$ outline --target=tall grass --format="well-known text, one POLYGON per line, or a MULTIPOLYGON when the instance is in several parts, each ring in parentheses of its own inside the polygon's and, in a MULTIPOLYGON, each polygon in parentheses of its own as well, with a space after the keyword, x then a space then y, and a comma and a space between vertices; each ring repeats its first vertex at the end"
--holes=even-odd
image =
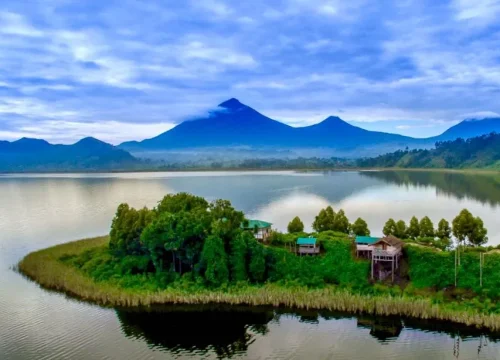
POLYGON ((109 281, 96 282, 81 271, 60 261, 61 257, 76 255, 88 250, 106 246, 109 241, 108 236, 67 243, 31 253, 19 263, 19 270, 24 274, 45 288, 61 291, 85 300, 108 306, 149 306, 157 304, 205 304, 218 303, 234 305, 268 305, 304 309, 322 309, 379 315, 398 315, 418 318, 451 321, 500 331, 500 315, 483 313, 468 309, 456 303, 434 303, 430 298, 421 298, 402 295, 366 295, 358 294, 333 286, 313 289, 301 286, 290 287, 276 284, 231 286, 227 288, 216 290, 175 287, 154 291, 136 288, 132 289, 122 288, 109 281))

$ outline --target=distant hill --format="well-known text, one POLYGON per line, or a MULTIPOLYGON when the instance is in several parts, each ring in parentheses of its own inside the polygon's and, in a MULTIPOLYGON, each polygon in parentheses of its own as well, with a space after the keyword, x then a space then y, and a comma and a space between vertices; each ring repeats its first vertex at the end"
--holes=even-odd
POLYGON ((80 171, 129 169, 139 165, 141 163, 129 153, 104 142, 98 140, 94 138, 87 137, 72 145, 53 145, 43 140, 37 139, 23 138, 14 142, 0 141, 0 172, 53 171, 80 171))
POLYGON ((436 137, 430 139, 440 141, 454 140, 460 138, 466 139, 492 133, 500 133, 500 118, 485 118, 483 119, 467 119, 452 127, 447 130, 442 134, 436 137))
POLYGON ((466 140, 460 138, 452 141, 437 142, 435 149, 425 150, 398 151, 372 158, 362 159, 357 161, 357 166, 374 168, 378 167, 417 168, 485 168, 500 169, 500 134, 493 133, 488 135, 483 135, 479 137, 470 138, 466 140))
POLYGON ((183 122, 169 131, 163 133, 156 137, 139 142, 130 142, 122 143, 119 147, 138 155, 142 152, 169 150, 201 149, 216 148, 236 148, 259 149, 266 148, 270 150, 278 148, 283 150, 298 149, 315 149, 350 151, 357 149, 362 151, 368 150, 372 147, 378 147, 380 152, 389 151, 413 144, 421 144, 420 140, 399 135, 365 130, 351 125, 337 117, 330 117, 315 125, 295 128, 265 116, 233 98, 220 104, 217 109, 205 117, 183 122))

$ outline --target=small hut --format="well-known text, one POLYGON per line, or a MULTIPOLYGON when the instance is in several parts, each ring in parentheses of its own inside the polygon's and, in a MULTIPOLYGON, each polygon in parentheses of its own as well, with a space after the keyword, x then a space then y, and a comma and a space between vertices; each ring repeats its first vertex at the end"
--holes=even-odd
POLYGON ((308 238, 298 238, 296 244, 298 247, 297 253, 301 255, 304 254, 310 254, 312 255, 319 254, 320 250, 319 246, 317 244, 317 239, 315 238, 310 237, 308 238))
POLYGON ((252 231, 256 239, 264 242, 267 240, 271 233, 271 229, 272 223, 267 222, 259 220, 248 220, 248 222, 241 225, 241 228, 244 230, 252 231))

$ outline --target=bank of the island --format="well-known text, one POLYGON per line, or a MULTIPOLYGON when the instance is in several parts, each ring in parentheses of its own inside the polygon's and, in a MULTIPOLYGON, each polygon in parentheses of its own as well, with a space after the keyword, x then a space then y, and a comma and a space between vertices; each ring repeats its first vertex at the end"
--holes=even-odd
MULTIPOLYGON (((447 250, 452 229, 447 222, 441 222, 436 231, 426 218, 405 228, 405 234, 412 239, 405 242, 397 262, 396 276, 383 276, 387 267, 375 268, 375 277, 371 258, 359 253, 352 233, 359 235, 358 246, 364 245, 370 234, 365 222, 359 218, 351 225, 342 210, 335 212, 329 207, 319 213, 313 224, 315 234, 303 234, 303 223, 297 217, 290 222, 287 235, 269 230, 266 222, 250 222, 227 201, 219 200, 209 203, 202 198, 183 193, 167 196, 153 209, 134 209, 125 204, 119 206, 108 236, 71 242, 28 254, 19 264, 19 270, 42 286, 106 306, 146 306, 168 303, 199 304, 216 303, 258 306, 265 305, 313 309, 321 309, 381 315, 394 315, 456 322, 500 331, 500 256, 495 249, 466 245, 483 242, 487 237, 479 219, 463 211, 453 222, 453 230, 463 240, 458 259, 456 251, 447 250), (298 256, 300 246, 314 256, 298 256), (474 233, 459 233, 472 229, 474 233), (432 228, 434 236, 419 236, 430 234, 432 228)), ((392 237, 402 230, 402 223, 390 219, 383 231, 392 237)))

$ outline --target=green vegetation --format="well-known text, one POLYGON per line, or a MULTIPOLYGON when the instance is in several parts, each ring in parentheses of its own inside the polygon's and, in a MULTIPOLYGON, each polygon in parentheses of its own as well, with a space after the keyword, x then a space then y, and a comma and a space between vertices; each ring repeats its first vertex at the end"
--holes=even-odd
POLYGON ((326 209, 322 209, 318 215, 316 216, 312 226, 316 232, 331 231, 335 231, 343 233, 349 233, 350 225, 348 220, 342 208, 337 214, 330 205, 326 209))
POLYGON ((367 224, 365 220, 359 218, 351 225, 351 229, 354 235, 359 236, 370 236, 370 231, 367 224))
POLYGON ((287 229, 289 233, 296 233, 303 232, 304 230, 304 225, 300 218, 297 216, 289 223, 287 229))
MULTIPOLYGON (((436 237, 428 241, 420 236, 407 241, 401 274, 395 284, 370 281, 370 261, 355 258, 355 248, 351 233, 370 234, 365 221, 358 219, 351 225, 342 210, 335 212, 331 207, 321 210, 314 222, 319 231, 314 234, 322 250, 320 256, 297 256, 291 249, 297 238, 310 235, 299 232, 284 234, 273 231, 266 244, 258 242, 251 231, 243 231, 240 225, 246 221, 242 213, 234 209, 228 201, 219 200, 209 203, 202 198, 183 193, 167 196, 153 209, 135 210, 124 204, 120 205, 113 220, 110 236, 64 244, 30 254, 19 263, 19 270, 47 288, 59 290, 106 305, 132 306, 171 303, 201 304, 210 303, 287 306, 410 316, 448 320, 500 330, 500 255, 488 252, 480 272, 480 253, 484 254, 486 249, 467 245, 474 245, 470 231, 464 238, 460 264, 455 261, 456 251, 439 251, 442 239, 436 237)), ((460 214, 454 222, 453 231, 462 231, 466 224, 478 224, 477 218, 460 214)), ((452 230, 441 220, 438 233, 445 237, 452 230)), ((388 229, 400 231, 407 228, 392 220, 388 229)), ((411 221, 421 228, 427 221, 411 221)))
POLYGON ((468 210, 464 209, 453 221, 453 234, 459 241, 461 243, 467 242, 471 245, 482 245, 486 243, 488 239, 486 235, 487 235, 487 231, 484 227, 483 221, 478 217, 474 217, 468 210))
POLYGON ((363 159, 356 162, 357 166, 361 167, 378 168, 389 168, 393 167, 402 168, 452 168, 456 169, 479 168, 485 168, 500 169, 500 134, 493 134, 467 139, 458 139, 453 141, 439 142, 436 143, 435 149, 425 150, 401 150, 373 158, 363 159))

